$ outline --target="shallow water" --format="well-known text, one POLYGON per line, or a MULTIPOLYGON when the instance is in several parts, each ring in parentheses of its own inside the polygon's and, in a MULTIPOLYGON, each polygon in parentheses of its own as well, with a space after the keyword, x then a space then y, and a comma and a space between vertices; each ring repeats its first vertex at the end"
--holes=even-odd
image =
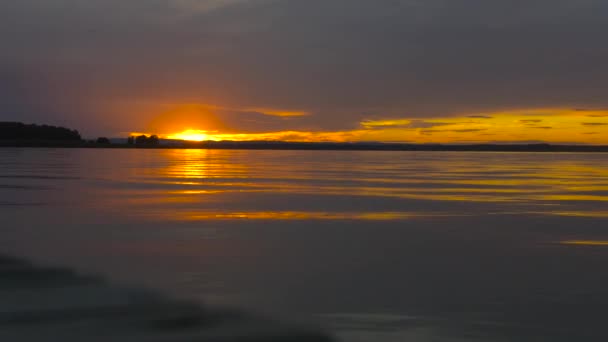
POLYGON ((347 341, 605 341, 604 316, 608 303, 608 154, 523 153, 268 151, 200 150, 0 149, 0 250, 49 264, 59 264, 105 275, 113 281, 163 289, 177 296, 319 322, 347 341))

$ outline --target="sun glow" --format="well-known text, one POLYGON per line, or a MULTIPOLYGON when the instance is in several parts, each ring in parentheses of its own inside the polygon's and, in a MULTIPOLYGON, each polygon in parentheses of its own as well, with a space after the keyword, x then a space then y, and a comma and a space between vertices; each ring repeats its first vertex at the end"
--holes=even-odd
POLYGON ((168 139, 183 140, 190 141, 201 141, 214 140, 212 136, 207 133, 209 132, 202 130, 187 130, 180 133, 166 135, 165 138, 168 139))
MULTIPOLYGON (((179 114, 171 113, 154 123, 148 130, 162 139, 168 139, 199 142, 204 141, 242 141, 337 142, 375 141, 386 142, 433 143, 519 143, 592 144, 597 145, 608 144, 608 109, 545 108, 463 113, 459 115, 422 118, 411 118, 405 117, 387 118, 377 117, 361 120, 357 128, 333 131, 285 130, 266 130, 261 127, 254 131, 242 132, 231 126, 226 126, 207 108, 209 107, 181 107, 179 114), (202 126, 206 130, 194 129, 202 126)), ((278 111, 272 113, 282 121, 287 117, 297 118, 296 112, 279 115, 278 111)), ((139 135, 144 133, 131 133, 131 135, 139 135)))

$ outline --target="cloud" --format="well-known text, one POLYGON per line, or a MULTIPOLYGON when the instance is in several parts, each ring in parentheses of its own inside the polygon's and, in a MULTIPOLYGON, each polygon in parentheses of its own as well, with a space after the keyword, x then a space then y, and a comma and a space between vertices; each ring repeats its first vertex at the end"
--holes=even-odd
POLYGON ((539 123, 543 121, 544 120, 538 119, 521 119, 523 120, 519 120, 519 122, 524 123, 539 123))
POLYGON ((257 112, 264 115, 275 116, 287 118, 293 117, 297 117, 309 115, 310 113, 302 111, 290 111, 286 110, 270 109, 265 109, 256 108, 252 109, 244 109, 240 111, 252 111, 257 112))
POLYGON ((534 0, 525 1, 435 0, 305 0, 115 0, 93 1, 71 0, 21 0, 0 2, 0 70, 13 70, 13 74, 0 82, 7 91, 0 98, 11 110, 0 110, 0 119, 65 122, 93 135, 142 127, 168 103, 206 103, 225 108, 266 108, 309 113, 301 116, 283 122, 285 129, 351 130, 359 127, 370 111, 394 118, 407 112, 423 129, 439 113, 446 117, 470 113, 492 113, 511 108, 608 108, 604 85, 608 75, 608 47, 600 43, 608 30, 608 1, 534 0))
POLYGON ((582 125, 587 126, 604 126, 608 125, 608 123, 594 122, 584 122, 586 123, 582 123, 582 125))
POLYGON ((553 127, 549 126, 531 126, 528 128, 537 129, 553 129, 553 127))
POLYGON ((146 124, 135 129, 161 134, 171 134, 189 130, 199 130, 228 133, 253 133, 279 131, 287 131, 307 128, 299 121, 309 113, 277 109, 245 108, 235 108, 204 104, 175 104, 169 103, 161 106, 158 113, 151 117, 146 124))
POLYGON ((465 117, 470 118, 476 118, 485 119, 489 119, 493 118, 492 116, 476 115, 470 115, 465 117))
POLYGON ((420 131, 421 134, 427 134, 429 135, 435 133, 469 133, 482 132, 488 130, 486 129, 480 129, 472 128, 470 129, 448 129, 444 130, 436 129, 425 129, 420 131))
POLYGON ((439 122, 429 121, 414 119, 389 119, 387 120, 366 120, 361 122, 361 126, 367 129, 376 129, 399 128, 415 129, 424 128, 430 128, 440 126, 450 125, 453 123, 443 122, 439 122))
POLYGON ((444 122, 429 121, 421 120, 412 120, 412 122, 406 127, 409 128, 429 128, 441 126, 451 125, 454 123, 444 122))
MULTIPOLYGON (((579 112, 604 112, 608 110, 607 108, 575 108, 572 110, 579 112)), ((593 116, 593 113, 592 115, 589 116, 593 116)))
POLYGON ((492 140, 494 141, 489 141, 486 143, 491 144, 546 144, 550 142, 543 140, 492 140))
POLYGON ((449 132, 456 132, 460 133, 473 132, 479 132, 487 130, 488 129, 455 129, 453 130, 446 130, 449 132))
POLYGON ((361 122, 361 126, 365 128, 371 129, 378 128, 391 128, 399 127, 403 128, 408 127, 412 124, 412 120, 406 119, 395 119, 391 120, 366 120, 361 122))

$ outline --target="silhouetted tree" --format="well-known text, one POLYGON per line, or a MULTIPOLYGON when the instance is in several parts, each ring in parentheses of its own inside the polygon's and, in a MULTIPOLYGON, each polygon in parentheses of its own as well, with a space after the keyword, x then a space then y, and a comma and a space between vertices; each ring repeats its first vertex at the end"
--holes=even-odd
POLYGON ((67 128, 46 125, 26 124, 18 122, 0 122, 0 140, 44 140, 67 141, 81 141, 81 136, 77 130, 71 130, 67 128))
POLYGON ((158 136, 156 135, 147 136, 145 135, 139 135, 141 136, 134 137, 134 143, 137 145, 144 145, 151 146, 158 145, 160 140, 158 136))
POLYGON ((135 144, 139 145, 143 145, 147 143, 148 139, 146 135, 140 135, 135 138, 135 144))
POLYGON ((132 145, 135 143, 135 139, 134 136, 129 136, 127 139, 127 144, 132 145))
POLYGON ((97 137, 96 143, 99 144, 110 144, 110 140, 106 137, 99 137, 98 139, 97 137))
POLYGON ((158 145, 159 143, 159 139, 157 135, 152 135, 148 138, 147 143, 147 144, 152 145, 158 145))

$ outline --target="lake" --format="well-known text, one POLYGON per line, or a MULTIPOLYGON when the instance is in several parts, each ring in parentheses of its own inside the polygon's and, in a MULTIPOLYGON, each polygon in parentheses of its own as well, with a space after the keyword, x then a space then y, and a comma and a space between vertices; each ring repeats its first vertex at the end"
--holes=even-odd
POLYGON ((174 296, 321 324, 345 341, 608 341, 605 319, 608 302, 608 154, 554 153, 274 151, 156 149, 22 149, 4 148, 0 150, 0 251, 46 264, 69 266, 85 272, 101 274, 114 282, 164 290, 174 296))

